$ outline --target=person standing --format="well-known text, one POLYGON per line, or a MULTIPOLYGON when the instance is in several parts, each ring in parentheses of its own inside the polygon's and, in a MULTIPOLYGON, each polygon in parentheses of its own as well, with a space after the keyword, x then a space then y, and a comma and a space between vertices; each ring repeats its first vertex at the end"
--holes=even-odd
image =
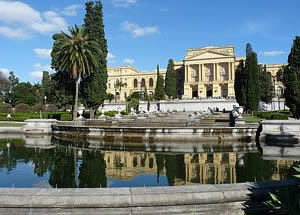
POLYGON ((10 123, 11 121, 11 114, 9 112, 7 115, 7 119, 10 123))

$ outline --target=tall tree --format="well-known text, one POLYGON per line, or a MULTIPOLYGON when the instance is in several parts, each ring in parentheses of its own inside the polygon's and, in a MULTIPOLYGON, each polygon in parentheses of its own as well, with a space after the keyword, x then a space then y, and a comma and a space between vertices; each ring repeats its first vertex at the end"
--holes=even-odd
POLYGON ((13 96, 14 100, 14 104, 19 104, 23 103, 31 106, 35 104, 36 104, 38 98, 39 98, 36 92, 36 89, 32 86, 30 82, 21 82, 23 83, 19 83, 14 89, 14 93, 13 96))
POLYGON ((244 61, 242 60, 240 60, 239 64, 235 72, 235 78, 234 85, 235 95, 236 99, 240 106, 246 106, 246 102, 247 102, 246 98, 247 86, 247 76, 245 70, 244 61))
POLYGON ((260 94, 259 77, 259 73, 258 69, 259 69, 257 61, 257 55, 256 53, 252 51, 253 52, 249 53, 246 59, 245 69, 247 76, 247 101, 246 108, 248 111, 252 111, 257 110, 260 98, 260 94))
POLYGON ((259 67, 259 73, 260 91, 260 100, 268 104, 272 102, 272 98, 274 97, 274 85, 273 85, 271 73, 267 72, 266 65, 262 66, 261 64, 259 67))
POLYGON ((8 84, 7 84, 5 89, 4 90, 4 101, 7 103, 11 103, 13 106, 16 105, 15 100, 15 89, 16 87, 19 83, 19 78, 15 76, 13 71, 12 71, 10 72, 9 73, 8 80, 8 84))
POLYGON ((77 119, 77 110, 78 100, 79 82, 81 78, 91 74, 95 69, 98 65, 98 61, 96 57, 101 51, 98 43, 87 35, 84 29, 75 25, 75 27, 69 27, 70 36, 63 32, 59 35, 54 37, 54 48, 51 53, 52 59, 52 67, 57 71, 61 71, 66 72, 70 74, 72 78, 76 80, 75 85, 76 89, 75 92, 75 96, 73 112, 73 119, 77 119))
POLYGON ((84 78, 82 82, 83 98, 85 105, 90 108, 90 118, 94 118, 94 114, 101 104, 103 104, 107 96, 106 92, 107 88, 107 81, 108 77, 107 70, 107 60, 106 60, 108 52, 107 43, 105 36, 103 20, 102 5, 101 1, 90 1, 86 3, 86 13, 84 21, 85 31, 92 39, 96 40, 100 47, 101 52, 96 56, 98 63, 95 69, 95 72, 90 76, 84 78))
POLYGON ((250 53, 254 52, 253 51, 252 47, 250 43, 247 43, 246 46, 246 55, 247 57, 250 53))
POLYGON ((165 90, 166 94, 168 97, 173 99, 177 97, 176 80, 176 72, 174 68, 174 62, 171 58, 168 63, 168 65, 166 73, 165 86, 165 90))
POLYGON ((157 65, 157 79, 156 86, 155 90, 154 99, 159 101, 160 100, 164 100, 165 98, 165 97, 164 80, 162 75, 160 75, 159 70, 159 65, 157 65))
POLYGON ((284 76, 284 72, 285 66, 283 66, 277 71, 276 76, 276 78, 278 82, 283 82, 284 76))
POLYGON ((1 70, 0 72, 0 92, 1 102, 5 102, 6 100, 7 95, 6 95, 8 87, 9 87, 9 82, 7 78, 1 70))
POLYGON ((300 117, 300 36, 296 36, 294 40, 292 48, 288 58, 288 64, 285 68, 284 70, 283 81, 285 88, 284 97, 285 95, 286 104, 290 109, 291 112, 295 118, 299 119, 300 117))

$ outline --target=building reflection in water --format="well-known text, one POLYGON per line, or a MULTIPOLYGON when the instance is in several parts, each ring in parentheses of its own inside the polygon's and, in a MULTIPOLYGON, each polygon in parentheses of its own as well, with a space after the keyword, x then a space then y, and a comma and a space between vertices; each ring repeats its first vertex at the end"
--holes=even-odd
POLYGON ((245 151, 235 152, 215 152, 187 153, 155 152, 117 151, 106 150, 102 151, 98 149, 73 145, 59 145, 49 148, 40 148, 34 145, 29 148, 23 142, 19 143, 11 141, 8 147, 7 141, 3 141, 0 145, 0 179, 5 176, 1 172, 12 172, 17 170, 21 162, 32 166, 34 175, 38 177, 48 177, 47 180, 52 187, 80 187, 84 188, 101 187, 105 187, 109 186, 108 180, 115 179, 126 181, 132 181, 140 175, 149 176, 156 178, 150 185, 162 185, 159 180, 164 176, 169 186, 173 186, 197 184, 212 184, 235 183, 251 181, 278 180, 282 180, 291 178, 293 174, 291 167, 295 161, 287 160, 263 160, 261 155, 257 152, 249 152, 245 151))
POLYGON ((170 154, 139 153, 129 152, 112 151, 104 153, 104 159, 106 163, 106 174, 107 178, 116 178, 124 180, 130 180, 140 174, 155 174, 166 175, 168 178, 169 185, 207 184, 214 184, 235 183, 248 181, 265 180, 281 180, 286 179, 287 170, 293 165, 294 161, 283 160, 269 161, 263 161, 258 153, 245 154, 245 153, 228 152, 189 154, 178 154, 174 155, 170 154), (250 170, 250 175, 245 174, 250 170), (257 160, 251 164, 252 160, 257 160), (268 172, 264 170, 268 168, 268 172))

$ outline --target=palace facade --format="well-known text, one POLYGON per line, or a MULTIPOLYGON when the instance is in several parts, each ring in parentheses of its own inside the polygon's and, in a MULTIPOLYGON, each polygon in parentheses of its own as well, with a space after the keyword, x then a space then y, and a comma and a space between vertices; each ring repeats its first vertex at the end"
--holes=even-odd
MULTIPOLYGON (((179 97, 184 99, 201 98, 222 98, 235 97, 234 87, 235 71, 241 59, 245 60, 245 57, 239 57, 235 56, 235 51, 234 46, 209 46, 197 49, 188 49, 186 55, 182 61, 175 61, 174 63, 177 74, 178 93, 179 97)), ((108 93, 112 93, 120 101, 124 101, 127 96, 136 91, 144 92, 146 88, 149 95, 153 95, 156 83, 156 72, 139 72, 132 66, 116 67, 108 67, 108 93), (121 81, 124 85, 121 90, 116 86, 117 80, 121 81)), ((266 65, 267 71, 270 72, 273 81, 275 85, 275 94, 278 96, 282 96, 283 92, 283 87, 282 83, 278 82, 276 78, 276 74, 283 65, 281 64, 272 64, 270 65, 266 65)), ((159 73, 165 77, 165 70, 159 73)))
MULTIPOLYGON (((144 93, 146 89, 149 95, 153 95, 155 90, 157 77, 157 71, 151 72, 138 72, 135 67, 129 66, 123 66, 121 67, 108 67, 108 74, 107 93, 110 93, 114 95, 117 101, 125 101, 126 97, 130 95, 134 92, 140 92, 144 93), (121 89, 117 84, 118 80, 122 84, 121 89)), ((160 75, 161 75, 165 78, 166 71, 160 71, 160 75)))

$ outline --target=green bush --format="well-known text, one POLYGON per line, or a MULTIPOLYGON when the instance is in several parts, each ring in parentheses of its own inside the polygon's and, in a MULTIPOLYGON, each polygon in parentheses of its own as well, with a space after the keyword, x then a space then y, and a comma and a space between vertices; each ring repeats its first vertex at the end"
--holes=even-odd
POLYGON ((44 106, 40 104, 36 104, 32 106, 31 109, 33 112, 39 112, 41 111, 39 110, 44 111, 44 106))
POLYGON ((119 112, 115 111, 108 111, 110 112, 105 112, 104 115, 106 116, 113 117, 119 112))
POLYGON ((289 112, 283 111, 282 111, 278 113, 274 112, 255 112, 254 115, 258 116, 256 117, 264 118, 268 120, 288 120, 289 112))
POLYGON ((15 111, 21 113, 26 113, 30 112, 30 106, 26 104, 19 104, 15 106, 15 111))
POLYGON ((72 121, 72 114, 70 113, 62 113, 61 116, 60 120, 63 121, 72 121))
MULTIPOLYGON (((32 113, 28 112, 30 113, 11 113, 12 118, 10 119, 13 121, 23 121, 27 119, 39 119, 40 117, 39 113, 32 113)), ((0 113, 0 121, 7 121, 7 113, 0 113)))
POLYGON ((6 103, 0 103, 0 111, 1 113, 5 113, 12 112, 12 106, 10 104, 6 103))
POLYGON ((288 120, 288 115, 284 114, 283 114, 277 113, 279 114, 272 114, 270 119, 273 120, 288 120))
POLYGON ((283 114, 290 115, 290 111, 288 110, 282 110, 284 111, 279 111, 280 114, 283 114))
POLYGON ((53 119, 60 120, 61 118, 61 114, 63 113, 46 113, 46 118, 49 119, 53 119))

